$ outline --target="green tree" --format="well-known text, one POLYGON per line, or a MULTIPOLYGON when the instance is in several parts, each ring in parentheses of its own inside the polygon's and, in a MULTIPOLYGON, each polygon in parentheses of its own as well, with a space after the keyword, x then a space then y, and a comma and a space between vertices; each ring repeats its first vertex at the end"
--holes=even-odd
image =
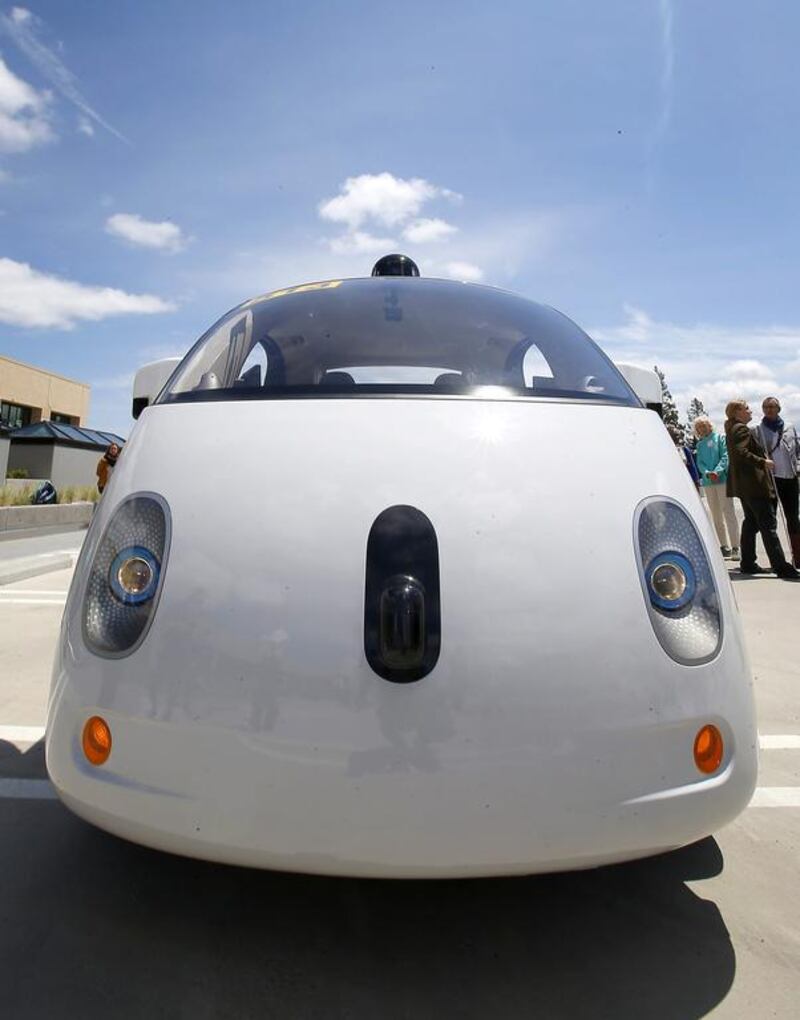
POLYGON ((662 394, 663 419, 665 426, 676 426, 680 431, 685 442, 685 431, 684 427, 681 423, 677 406, 667 385, 664 374, 656 365, 654 369, 660 379, 662 394))
POLYGON ((698 397, 693 397, 689 405, 687 415, 687 431, 690 443, 693 449, 696 444, 696 438, 694 434, 694 423, 697 417, 706 415, 706 411, 703 403, 698 397))

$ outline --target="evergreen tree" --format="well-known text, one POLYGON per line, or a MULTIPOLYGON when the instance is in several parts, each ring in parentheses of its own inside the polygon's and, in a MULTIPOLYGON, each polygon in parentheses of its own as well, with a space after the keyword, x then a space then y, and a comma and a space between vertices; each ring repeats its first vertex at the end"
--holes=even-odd
POLYGON ((707 415, 702 401, 695 396, 691 401, 688 408, 687 419, 688 424, 687 431, 692 449, 696 444, 696 439, 693 426, 696 418, 702 415, 707 415))
POLYGON ((678 408, 666 383, 664 373, 655 365, 654 370, 660 379, 662 394, 663 420, 666 426, 675 426, 680 430, 681 435, 685 437, 685 431, 684 426, 680 423, 678 408))

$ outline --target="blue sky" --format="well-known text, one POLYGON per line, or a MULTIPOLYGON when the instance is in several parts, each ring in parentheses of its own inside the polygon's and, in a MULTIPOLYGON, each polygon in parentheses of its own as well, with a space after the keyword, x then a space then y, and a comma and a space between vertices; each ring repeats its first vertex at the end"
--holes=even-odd
POLYGON ((428 274, 477 279, 517 291, 567 312, 615 357, 663 368, 681 406, 698 394, 716 416, 730 397, 780 394, 787 414, 800 419, 800 311, 797 307, 800 90, 794 49, 800 33, 800 8, 790 0, 759 6, 739 0, 631 0, 420 4, 142 1, 135 3, 71 1, 0 7, 0 353, 92 383, 90 424, 128 434, 131 374, 146 360, 183 352, 215 318, 247 296, 309 279, 367 274, 376 256, 391 248, 408 252, 428 274))

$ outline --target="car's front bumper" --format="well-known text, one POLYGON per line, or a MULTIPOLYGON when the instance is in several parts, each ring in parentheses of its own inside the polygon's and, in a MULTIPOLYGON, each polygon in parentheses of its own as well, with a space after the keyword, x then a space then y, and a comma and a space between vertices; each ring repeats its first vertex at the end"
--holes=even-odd
POLYGON ((718 829, 745 808, 756 782, 755 735, 736 734, 724 718, 689 718, 627 730, 600 725, 565 739, 540 733, 524 748, 467 739, 439 745, 400 730, 386 732, 383 743, 374 747, 281 742, 262 734, 194 723, 179 724, 133 718, 78 703, 62 693, 52 716, 47 739, 47 767, 60 796, 74 812, 110 832, 159 849, 233 864, 317 873, 393 877, 449 877, 527 873, 589 867, 637 857, 691 842, 718 829), (691 751, 696 730, 707 721, 716 722, 726 739, 726 756, 719 773, 706 779, 695 768, 691 751), (108 720, 114 740, 111 757, 103 767, 90 766, 82 756, 80 736, 85 719, 99 711, 108 720))

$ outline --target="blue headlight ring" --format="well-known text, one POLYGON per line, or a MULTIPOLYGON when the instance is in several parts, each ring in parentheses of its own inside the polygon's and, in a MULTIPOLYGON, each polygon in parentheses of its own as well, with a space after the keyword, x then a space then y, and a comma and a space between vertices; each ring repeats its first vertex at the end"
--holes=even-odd
POLYGON ((673 551, 664 551, 653 558, 648 565, 645 572, 649 597, 653 605, 663 610, 673 612, 683 609, 691 603, 696 593, 697 584, 695 571, 691 563, 684 554, 673 551), (671 564, 681 569, 686 579, 686 588, 679 598, 674 600, 665 599, 654 590, 652 583, 653 574, 659 567, 666 564, 671 564))
POLYGON ((113 593, 117 599, 127 605, 139 605, 151 599, 154 595, 157 589, 160 572, 160 566, 155 556, 147 548, 140 546, 131 546, 123 549, 117 554, 112 563, 109 572, 109 584, 113 593), (118 573, 124 561, 137 557, 147 563, 151 572, 151 579, 149 584, 142 592, 134 594, 125 591, 120 584, 118 578, 118 573))

